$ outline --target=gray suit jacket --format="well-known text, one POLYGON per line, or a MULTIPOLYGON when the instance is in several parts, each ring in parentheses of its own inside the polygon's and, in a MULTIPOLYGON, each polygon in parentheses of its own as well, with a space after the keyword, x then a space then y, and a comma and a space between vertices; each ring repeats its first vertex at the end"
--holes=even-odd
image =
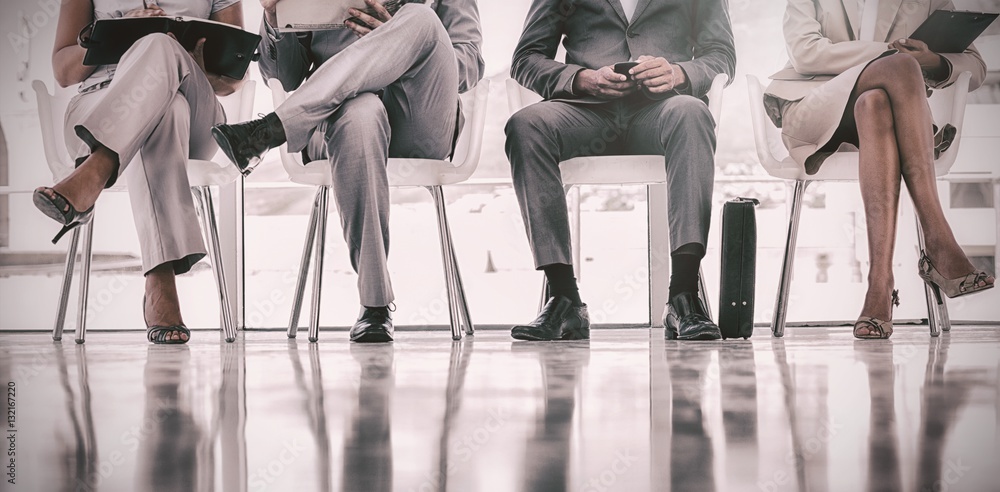
POLYGON ((619 0, 533 0, 512 63, 511 76, 523 86, 531 89, 546 99, 573 99, 584 103, 597 101, 573 95, 572 87, 576 74, 583 69, 596 69, 643 56, 661 56, 682 67, 690 83, 689 94, 702 99, 707 93, 715 76, 725 72, 732 81, 735 68, 735 49, 728 9, 728 0, 639 0, 632 21, 628 22, 619 0), (566 63, 554 60, 560 41, 566 49, 566 63))
MULTIPOLYGON (((265 78, 278 78, 286 91, 293 91, 311 74, 314 69, 358 39, 350 29, 315 31, 305 34, 286 33, 277 35, 275 41, 262 18, 259 68, 265 78)), ((478 8, 476 0, 432 0, 427 3, 438 15, 451 38, 459 69, 459 90, 463 93, 475 85, 483 76, 485 65, 481 54, 482 36, 478 8)), ((423 0, 412 0, 408 3, 424 3, 423 0)))

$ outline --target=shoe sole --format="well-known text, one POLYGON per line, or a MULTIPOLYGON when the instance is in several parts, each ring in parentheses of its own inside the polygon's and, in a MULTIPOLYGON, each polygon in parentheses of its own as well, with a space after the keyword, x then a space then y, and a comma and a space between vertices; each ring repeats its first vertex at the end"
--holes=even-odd
POLYGON ((41 192, 33 192, 33 203, 37 209, 45 215, 61 225, 67 225, 66 217, 58 207, 48 196, 41 192))
POLYGON ((585 340, 589 340, 589 329, 586 334, 581 336, 576 336, 569 333, 560 338, 548 338, 535 336, 529 333, 519 332, 515 333, 512 329, 511 337, 517 340, 528 341, 564 341, 585 340))
POLYGON ((678 335, 674 340, 691 341, 705 341, 720 340, 722 339, 721 332, 717 330, 711 330, 709 329, 694 333, 694 334, 682 336, 678 335))
POLYGON ((357 343, 384 343, 393 341, 393 337, 386 332, 366 332, 356 337, 352 337, 350 341, 357 343))
POLYGON ((248 164, 246 168, 241 168, 234 156, 235 155, 228 139, 216 126, 211 129, 212 136, 228 159, 230 160, 237 169, 244 177, 248 177, 252 171, 252 167, 248 164))

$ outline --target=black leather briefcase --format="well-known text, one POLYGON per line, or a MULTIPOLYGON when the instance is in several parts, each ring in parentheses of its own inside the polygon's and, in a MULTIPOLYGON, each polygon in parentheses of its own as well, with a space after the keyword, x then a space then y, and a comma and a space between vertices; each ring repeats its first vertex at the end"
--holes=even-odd
POLYGON ((760 203, 756 198, 737 198, 724 204, 722 220, 721 269, 719 315, 719 326, 724 339, 741 337, 745 339, 749 338, 753 331, 756 247, 757 233, 754 207, 760 203))

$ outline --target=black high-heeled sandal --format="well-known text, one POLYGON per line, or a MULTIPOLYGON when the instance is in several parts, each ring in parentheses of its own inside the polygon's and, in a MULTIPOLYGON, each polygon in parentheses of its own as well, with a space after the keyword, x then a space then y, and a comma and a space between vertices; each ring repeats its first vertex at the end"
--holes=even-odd
POLYGON ((150 326, 145 319, 146 296, 144 294, 143 301, 143 317, 147 327, 147 337, 148 341, 154 344, 185 344, 191 339, 191 331, 183 324, 166 326, 156 325, 150 326), (186 335, 187 339, 173 339, 167 337, 173 333, 179 333, 186 335))
POLYGON ((50 187, 44 187, 35 190, 33 194, 33 203, 42 213, 63 225, 63 227, 52 240, 53 245, 57 243, 66 233, 79 226, 88 223, 93 218, 94 206, 84 211, 79 211, 62 195, 50 187))

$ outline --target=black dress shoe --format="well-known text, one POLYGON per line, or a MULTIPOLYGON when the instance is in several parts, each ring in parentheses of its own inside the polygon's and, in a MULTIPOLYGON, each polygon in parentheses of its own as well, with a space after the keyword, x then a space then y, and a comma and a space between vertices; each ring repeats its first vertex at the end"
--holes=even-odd
POLYGON ((588 310, 586 305, 574 306, 571 300, 563 296, 556 296, 551 298, 543 308, 536 319, 527 325, 513 326, 511 333, 512 337, 519 340, 539 341, 560 340, 584 340, 589 339, 590 325, 588 310))
POLYGON ((389 342, 393 341, 393 333, 394 329, 389 311, 387 307, 378 307, 374 308, 364 307, 361 315, 350 331, 350 339, 352 342, 365 343, 374 343, 389 342))
POLYGON ((674 296, 668 303, 664 319, 665 337, 669 340, 718 340, 722 338, 720 329, 708 316, 706 307, 696 293, 690 292, 684 292, 674 296))
POLYGON ((244 176, 248 176, 260 162, 267 151, 285 142, 284 130, 279 119, 272 113, 263 118, 236 124, 220 124, 212 127, 212 134, 221 149, 226 155, 237 167, 244 176))

